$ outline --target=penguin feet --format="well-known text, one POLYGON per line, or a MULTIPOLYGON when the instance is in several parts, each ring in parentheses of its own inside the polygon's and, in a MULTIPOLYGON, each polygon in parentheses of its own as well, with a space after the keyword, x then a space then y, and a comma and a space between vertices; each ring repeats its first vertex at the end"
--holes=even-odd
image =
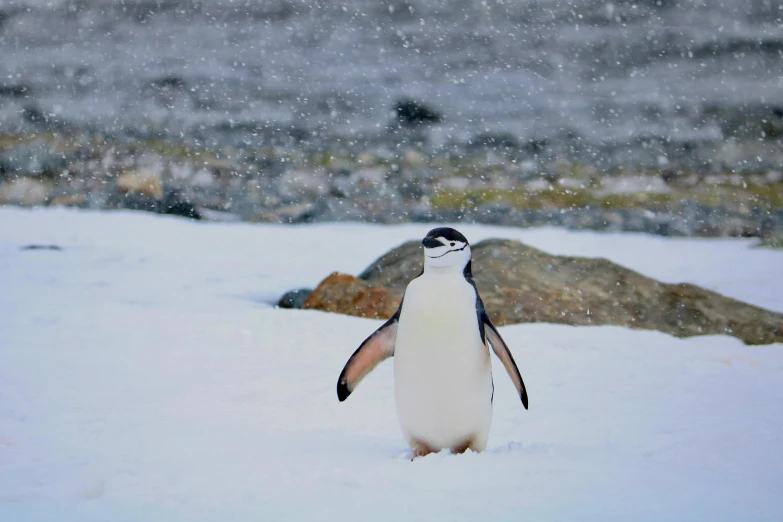
POLYGON ((473 449, 474 444, 475 446, 475 441, 474 437, 470 437, 466 439, 466 440, 459 444, 450 448, 451 454, 461 454, 465 452, 469 449, 473 449))
MULTIPOLYGON (((411 462, 417 458, 426 456, 437 451, 427 444, 417 439, 413 439, 409 441, 411 449, 410 458, 411 462)), ((479 452, 482 450, 475 447, 475 437, 469 437, 462 442, 448 449, 451 454, 464 454, 468 449, 479 452)))
POLYGON ((435 451, 427 444, 415 439, 409 441, 412 452, 411 453, 410 460, 412 461, 417 458, 425 456, 435 451))

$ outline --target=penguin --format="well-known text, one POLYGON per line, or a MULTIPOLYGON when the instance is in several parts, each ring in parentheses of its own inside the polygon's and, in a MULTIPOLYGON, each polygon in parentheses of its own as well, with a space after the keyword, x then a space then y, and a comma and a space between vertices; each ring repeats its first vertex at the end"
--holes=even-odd
POLYGON ((340 402, 346 400, 366 375, 387 358, 394 357, 394 379, 396 410, 400 428, 412 451, 413 458, 444 450, 459 453, 469 450, 480 452, 486 448, 492 419, 494 387, 491 370, 490 347, 502 363, 513 383, 525 409, 528 409, 528 397, 522 377, 508 347, 488 316, 473 279, 470 246, 465 236, 453 228, 441 227, 429 231, 422 241, 424 248, 424 266, 422 272, 409 283, 396 313, 364 341, 349 358, 338 379, 337 394, 340 402))

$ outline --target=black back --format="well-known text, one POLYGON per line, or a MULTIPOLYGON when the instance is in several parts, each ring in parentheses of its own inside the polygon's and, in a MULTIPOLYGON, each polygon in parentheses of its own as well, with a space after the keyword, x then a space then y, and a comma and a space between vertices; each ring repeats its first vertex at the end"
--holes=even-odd
POLYGON ((468 261, 463 271, 463 275, 468 283, 473 287, 476 294, 476 300, 475 304, 478 326, 482 343, 485 342, 485 323, 488 318, 487 317, 483 303, 472 275, 472 261, 468 261))

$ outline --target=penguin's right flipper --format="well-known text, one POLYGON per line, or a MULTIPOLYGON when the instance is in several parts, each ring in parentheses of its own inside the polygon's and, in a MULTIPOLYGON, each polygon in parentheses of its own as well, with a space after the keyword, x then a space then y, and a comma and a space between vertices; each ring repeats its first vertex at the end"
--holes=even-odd
POLYGON ((348 360, 339 377, 337 385, 337 394, 340 402, 344 401, 353 391, 362 379, 368 374, 382 361, 394 355, 394 351, 401 306, 394 315, 363 342, 348 360))

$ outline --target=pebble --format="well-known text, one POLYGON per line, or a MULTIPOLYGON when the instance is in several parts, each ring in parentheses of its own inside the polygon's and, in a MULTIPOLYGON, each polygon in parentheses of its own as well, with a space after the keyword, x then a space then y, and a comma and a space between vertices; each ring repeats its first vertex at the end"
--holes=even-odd
POLYGON ((21 144, 9 150, 0 152, 0 172, 5 172, 21 176, 38 176, 43 174, 59 172, 66 168, 69 162, 68 154, 60 151, 40 139, 21 144))
POLYGON ((116 179, 116 186, 119 191, 124 194, 134 193, 153 198, 159 198, 163 196, 163 183, 158 173, 150 170, 141 170, 137 171, 123 173, 116 179))
POLYGON ((279 195, 287 201, 292 203, 304 199, 318 198, 326 195, 329 191, 329 183, 323 170, 300 170, 298 169, 289 171, 281 175, 277 183, 279 195))
POLYGON ((313 222, 317 214, 318 206, 316 203, 302 203, 290 205, 277 209, 276 214, 281 222, 291 224, 313 222))
POLYGON ((0 202, 18 204, 30 206, 41 205, 47 201, 53 183, 36 179, 24 177, 20 177, 8 182, 0 184, 0 202))
POLYGON ((288 291, 282 296, 278 302, 278 306, 281 308, 296 309, 301 309, 303 306, 308 296, 312 293, 312 289, 305 288, 288 291))
POLYGON ((48 203, 52 206, 63 206, 68 207, 77 206, 81 206, 85 203, 87 199, 85 195, 81 194, 69 194, 55 197, 48 203))

